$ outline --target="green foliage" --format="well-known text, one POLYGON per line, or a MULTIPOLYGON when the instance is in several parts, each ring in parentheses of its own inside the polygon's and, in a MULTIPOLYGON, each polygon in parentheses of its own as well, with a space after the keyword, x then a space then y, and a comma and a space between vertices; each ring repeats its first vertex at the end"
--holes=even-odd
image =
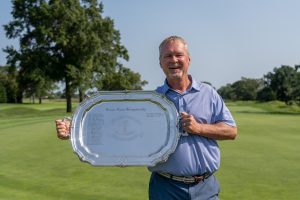
POLYGON ((242 77, 242 79, 233 83, 234 84, 229 84, 220 88, 218 91, 220 94, 224 99, 239 100, 255 100, 256 98, 257 92, 260 87, 262 87, 262 80, 260 79, 253 79, 242 77))
MULTIPOLYGON (((54 81, 65 81, 65 95, 67 99, 67 111, 71 113, 71 97, 77 89, 82 94, 88 89, 99 83, 94 83, 96 77, 115 71, 117 65, 120 58, 127 60, 129 59, 126 48, 120 44, 120 32, 114 29, 114 23, 112 19, 102 16, 103 10, 103 5, 96 0, 68 0, 64 1, 58 0, 17 0, 13 2, 13 21, 4 26, 8 38, 20 38, 20 50, 16 50, 11 47, 6 48, 6 51, 9 55, 8 63, 19 68, 19 81, 24 88, 20 89, 22 94, 26 89, 28 93, 42 95, 54 81)), ((144 84, 139 79, 133 84, 144 84)))
MULTIPOLYGON (((297 76, 295 82, 292 93, 292 98, 300 107, 300 72, 297 72, 297 76)), ((295 67, 297 71, 300 67, 300 65, 296 66, 298 65, 295 66, 295 67)))
POLYGON ((4 73, 3 72, 3 67, 0 66, 0 103, 7 103, 7 98, 5 85, 7 80, 6 81, 6 77, 4 73))
POLYGON ((267 101, 271 101, 276 100, 283 101, 287 104, 291 104, 295 102, 300 105, 300 72, 298 72, 300 65, 296 65, 294 68, 286 65, 283 65, 279 68, 274 67, 273 71, 266 74, 263 79, 251 79, 242 77, 242 79, 231 84, 221 87, 218 91, 221 96, 225 99, 236 100, 250 100, 267 101))
POLYGON ((3 83, 1 81, 0 83, 0 103, 7 103, 7 101, 6 88, 5 88, 3 83))
POLYGON ((4 86, 3 93, 4 95, 5 93, 5 98, 7 103, 16 103, 17 101, 18 84, 17 83, 17 73, 14 67, 8 66, 0 66, 0 85, 1 83, 3 88, 4 86))
POLYGON ((234 90, 232 87, 232 84, 228 84, 225 86, 223 86, 218 89, 218 93, 222 96, 222 98, 230 100, 232 100, 236 99, 235 95, 234 90))
POLYGON ((242 79, 232 84, 233 89, 236 96, 236 100, 255 100, 258 89, 262 86, 262 80, 258 79, 254 79, 246 78, 242 77, 242 79))
POLYGON ((100 80, 100 84, 98 85, 98 89, 103 90, 141 90, 143 85, 147 84, 147 81, 141 81, 140 76, 140 74, 136 73, 135 73, 128 68, 127 68, 120 66, 118 71, 110 73, 105 74, 100 80))
POLYGON ((274 73, 270 72, 264 76, 266 85, 272 89, 275 93, 276 95, 276 99, 289 103, 293 98, 293 93, 295 89, 294 89, 297 84, 299 81, 297 80, 298 76, 296 75, 299 73, 295 68, 285 65, 283 65, 279 68, 274 68, 273 72, 274 73))
POLYGON ((257 92, 257 100, 262 101, 271 101, 276 100, 276 94, 271 88, 266 86, 266 87, 263 88, 257 92))

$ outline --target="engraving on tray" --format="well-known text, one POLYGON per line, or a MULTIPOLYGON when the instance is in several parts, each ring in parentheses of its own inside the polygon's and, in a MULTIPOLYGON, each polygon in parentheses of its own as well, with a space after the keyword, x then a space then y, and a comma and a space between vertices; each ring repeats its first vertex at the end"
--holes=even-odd
POLYGON ((112 124, 113 128, 112 134, 111 136, 118 140, 132 140, 138 137, 141 137, 142 135, 142 127, 140 127, 140 123, 141 124, 139 120, 133 117, 124 115, 126 116, 120 116, 114 119, 112 124))
POLYGON ((87 133, 87 144, 92 145, 99 145, 103 144, 102 141, 103 134, 104 116, 100 114, 92 114, 88 116, 87 125, 88 126, 87 133))

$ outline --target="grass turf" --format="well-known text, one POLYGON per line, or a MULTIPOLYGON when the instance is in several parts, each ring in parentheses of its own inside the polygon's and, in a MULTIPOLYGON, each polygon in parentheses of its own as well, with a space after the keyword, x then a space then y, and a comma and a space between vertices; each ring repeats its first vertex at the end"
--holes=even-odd
MULTIPOLYGON (((14 105, 10 104, 0 104, 0 199, 19 200, 26 200, 39 199, 43 200, 58 199, 87 200, 100 199, 147 199, 149 173, 145 167, 128 167, 124 168, 112 167, 94 167, 79 161, 76 155, 72 153, 71 144, 67 141, 61 141, 56 138, 54 123, 54 119, 60 118, 66 115, 63 102, 48 102, 41 105, 35 104, 14 105)), ((279 103, 259 104, 251 102, 238 102, 228 104, 237 122, 239 129, 238 138, 234 141, 223 141, 219 142, 222 158, 220 170, 216 174, 221 185, 220 199, 228 200, 277 199, 297 199, 300 195, 300 178, 298 174, 300 170, 300 143, 300 115, 297 110, 286 107, 279 103)))
POLYGON ((239 134, 235 142, 219 142, 222 154, 222 158, 221 167, 218 173, 219 181, 221 182, 222 190, 220 195, 222 199, 229 200, 250 199, 248 200, 264 199, 268 200, 299 199, 300 195, 300 177, 298 174, 300 171, 300 147, 299 143, 300 139, 300 113, 294 112, 295 108, 285 107, 282 103, 278 102, 263 104, 259 104, 251 102, 239 102, 229 104, 233 114, 237 122, 239 134))

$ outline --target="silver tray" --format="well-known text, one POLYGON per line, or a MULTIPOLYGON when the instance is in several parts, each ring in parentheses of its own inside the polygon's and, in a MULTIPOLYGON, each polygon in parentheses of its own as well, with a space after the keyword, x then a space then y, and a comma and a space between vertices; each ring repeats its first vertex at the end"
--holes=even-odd
POLYGON ((72 118, 71 133, 71 141, 74 152, 78 155, 81 160, 96 166, 153 166, 160 162, 166 161, 170 154, 175 151, 180 134, 178 128, 179 117, 175 105, 162 95, 152 91, 119 91, 117 92, 100 92, 93 96, 87 99, 78 106, 72 118))

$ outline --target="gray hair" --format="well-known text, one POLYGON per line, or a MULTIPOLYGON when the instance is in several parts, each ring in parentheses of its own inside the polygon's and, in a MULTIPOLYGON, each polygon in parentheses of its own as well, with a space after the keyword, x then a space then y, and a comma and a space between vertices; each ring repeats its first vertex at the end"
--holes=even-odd
POLYGON ((183 38, 179 36, 173 35, 174 36, 170 36, 164 39, 159 46, 159 59, 161 59, 161 55, 163 47, 167 44, 172 41, 176 41, 177 40, 182 42, 183 43, 188 55, 189 55, 189 52, 187 43, 183 38))

